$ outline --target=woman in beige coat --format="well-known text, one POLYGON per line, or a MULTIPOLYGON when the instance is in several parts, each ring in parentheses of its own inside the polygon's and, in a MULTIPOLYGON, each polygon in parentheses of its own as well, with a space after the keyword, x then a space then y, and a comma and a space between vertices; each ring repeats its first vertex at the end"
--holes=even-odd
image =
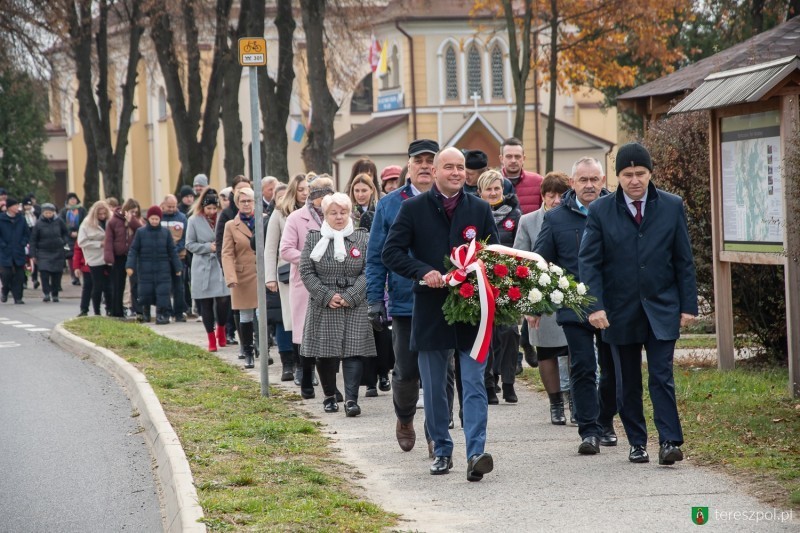
POLYGON ((254 368, 253 321, 258 304, 257 297, 259 286, 257 281, 256 258, 254 250, 250 247, 250 241, 254 231, 254 190, 248 187, 237 191, 234 201, 239 209, 237 216, 226 223, 224 229, 221 259, 226 285, 231 289, 231 308, 240 312, 240 334, 246 368, 254 368))
MULTIPOLYGON (((294 211, 301 208, 305 205, 308 194, 308 184, 304 174, 298 174, 290 181, 285 195, 277 204, 267 226, 264 254, 265 262, 265 280, 267 289, 272 292, 278 291, 280 294, 283 334, 288 334, 288 343, 291 344, 292 328, 292 312, 289 291, 289 263, 279 256, 280 241, 285 227, 287 217, 294 211), (279 271, 285 274, 279 276, 279 271)), ((301 385, 302 369, 299 351, 294 348, 290 351, 293 367, 292 378, 297 386, 301 385)), ((281 342, 276 332, 276 340, 280 347, 281 342)), ((284 352, 280 351, 281 359, 284 360, 284 352)))

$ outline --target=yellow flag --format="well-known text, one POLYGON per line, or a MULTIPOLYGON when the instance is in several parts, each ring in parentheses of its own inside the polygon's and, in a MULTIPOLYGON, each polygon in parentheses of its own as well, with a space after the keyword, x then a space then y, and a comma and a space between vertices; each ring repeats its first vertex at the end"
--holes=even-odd
POLYGON ((380 57, 377 70, 379 76, 385 76, 388 72, 388 39, 384 41, 381 50, 380 57))

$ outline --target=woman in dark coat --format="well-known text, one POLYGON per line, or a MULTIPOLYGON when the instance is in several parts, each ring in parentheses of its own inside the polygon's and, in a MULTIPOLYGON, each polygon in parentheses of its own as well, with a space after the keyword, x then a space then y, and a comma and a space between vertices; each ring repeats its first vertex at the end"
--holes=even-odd
POLYGON ((152 206, 147 212, 147 225, 137 230, 127 256, 126 267, 127 274, 131 277, 135 273, 138 277, 138 301, 141 309, 140 320, 149 321, 150 306, 155 304, 157 313, 156 324, 168 324, 171 311, 171 275, 181 276, 182 271, 182 263, 178 257, 172 237, 168 229, 161 227, 162 210, 157 206, 152 206))
MULTIPOLYGON (((87 213, 86 209, 81 205, 79 197, 73 191, 67 194, 65 205, 58 216, 64 221, 69 232, 68 237, 68 249, 66 253, 65 259, 71 259, 73 254, 74 244, 77 240, 79 228, 87 213)), ((73 285, 80 285, 80 280, 72 273, 72 269, 70 269, 73 285)))
MULTIPOLYGON (((490 357, 494 359, 487 365, 487 372, 493 372, 494 376, 486 380, 487 395, 489 404, 497 404, 499 401, 496 394, 495 387, 498 377, 502 377, 502 392, 505 402, 516 403, 518 399, 514 389, 515 375, 520 338, 518 327, 514 326, 494 326, 490 357)), ((503 196, 503 176, 499 171, 490 170, 483 173, 478 179, 477 184, 479 196, 490 204, 493 217, 497 226, 500 244, 511 247, 514 242, 519 222, 522 215, 516 195, 503 196)))
POLYGON ((53 204, 45 203, 42 207, 42 214, 33 229, 30 242, 30 254, 38 266, 40 276, 44 302, 59 301, 58 295, 61 290, 61 278, 66 258, 65 250, 69 237, 69 232, 67 226, 62 219, 56 216, 56 209, 53 204))
POLYGON ((340 192, 324 197, 322 204, 324 220, 320 230, 310 230, 307 235, 299 266, 300 277, 309 294, 301 347, 302 355, 307 358, 317 358, 317 369, 325 396, 323 404, 326 412, 338 412, 336 397, 336 371, 341 358, 345 388, 345 416, 353 417, 362 413, 357 401, 363 369, 363 359, 377 355, 371 326, 367 316, 365 263, 368 232, 362 229, 354 229, 350 217, 352 205, 348 197, 340 192))
MULTIPOLYGON (((139 218, 140 208, 136 200, 129 198, 121 207, 115 210, 106 224, 104 243, 104 262, 111 267, 111 317, 124 318, 124 308, 123 304, 125 288, 126 265, 129 250, 136 232, 142 225, 139 218)), ((137 276, 130 277, 132 307, 137 308, 137 276)), ((136 313, 141 314, 138 308, 136 313)))

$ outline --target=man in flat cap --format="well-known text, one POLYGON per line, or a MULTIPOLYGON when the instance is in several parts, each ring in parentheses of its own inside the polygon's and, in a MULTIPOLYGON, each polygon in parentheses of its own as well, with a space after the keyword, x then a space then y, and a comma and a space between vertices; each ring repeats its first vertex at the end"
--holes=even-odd
POLYGON ((412 289, 414 281, 390 271, 384 263, 381 255, 390 228, 404 202, 431 189, 433 182, 433 161, 440 147, 435 140, 419 139, 410 143, 408 151, 408 172, 409 182, 380 199, 376 207, 367 250, 366 270, 369 317, 376 331, 389 326, 384 298, 385 288, 388 287, 389 301, 389 312, 392 317, 392 333, 395 362, 392 379, 393 402, 397 418, 396 437, 402 451, 410 451, 415 446, 416 434, 413 422, 419 397, 419 381, 418 352, 410 350, 413 293, 412 289))
POLYGON ((597 301, 590 307, 588 319, 591 325, 602 330, 603 340, 610 344, 621 387, 617 389, 619 413, 630 444, 629 461, 636 463, 648 463, 647 434, 642 399, 642 348, 646 349, 649 378, 649 389, 660 446, 658 461, 660 465, 671 465, 682 459, 683 436, 676 403, 673 373, 674 344, 680 335, 680 327, 689 323, 698 312, 695 269, 682 198, 658 189, 651 183, 652 162, 649 152, 640 143, 630 143, 621 147, 615 160, 619 185, 617 192, 594 200, 589 211, 579 253, 579 275, 597 301))

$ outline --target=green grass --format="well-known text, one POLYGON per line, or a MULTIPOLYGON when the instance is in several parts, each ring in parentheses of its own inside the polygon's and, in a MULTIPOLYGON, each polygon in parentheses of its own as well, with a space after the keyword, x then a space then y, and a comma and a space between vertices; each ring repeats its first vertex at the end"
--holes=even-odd
POLYGON ((305 419, 290 404, 298 397, 276 388, 270 388, 271 398, 261 398, 259 385, 240 371, 200 348, 165 338, 140 325, 103 318, 80 318, 64 324, 69 331, 113 351, 134 365, 146 375, 180 439, 189 461, 208 529, 217 531, 250 530, 378 531, 395 525, 397 517, 358 497, 347 479, 341 475, 342 465, 333 457, 317 423, 305 419))
POLYGON ((716 337, 713 335, 697 335, 688 337, 683 336, 676 341, 676 349, 712 349, 716 348, 716 337))
MULTIPOLYGON (((732 371, 720 371, 715 368, 676 367, 674 371, 677 401, 685 438, 684 451, 693 462, 723 470, 763 500, 779 507, 800 509, 800 400, 792 399, 788 392, 788 371, 784 368, 747 368, 743 366, 732 371)), ((521 379, 540 392, 544 390, 537 370, 526 368, 521 379)), ((654 438, 657 434, 652 421, 652 406, 645 386, 645 410, 650 436, 654 438)), ((643 379, 646 385, 647 377, 645 369, 643 379)))

